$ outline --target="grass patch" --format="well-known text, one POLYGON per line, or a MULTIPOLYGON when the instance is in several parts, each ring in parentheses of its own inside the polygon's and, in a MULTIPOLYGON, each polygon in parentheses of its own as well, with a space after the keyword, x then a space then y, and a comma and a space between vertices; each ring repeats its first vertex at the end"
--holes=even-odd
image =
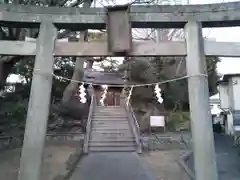
POLYGON ((190 113, 188 112, 176 111, 178 112, 173 112, 169 113, 166 124, 167 129, 170 131, 176 131, 178 129, 187 129, 185 128, 189 129, 189 127, 184 127, 184 126, 189 123, 186 123, 190 121, 190 113))

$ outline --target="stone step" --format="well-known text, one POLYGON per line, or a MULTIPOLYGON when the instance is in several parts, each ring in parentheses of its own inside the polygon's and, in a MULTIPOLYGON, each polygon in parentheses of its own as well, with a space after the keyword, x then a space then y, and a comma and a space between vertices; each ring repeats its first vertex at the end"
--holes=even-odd
POLYGON ((130 131, 130 127, 128 126, 122 126, 110 125, 107 125, 103 126, 93 126, 90 128, 95 129, 103 129, 114 130, 129 129, 130 131))
POLYGON ((93 125, 94 123, 97 124, 114 124, 115 127, 117 125, 120 124, 118 125, 123 124, 128 124, 128 121, 126 120, 107 120, 97 119, 93 119, 92 121, 93 125))
POLYGON ((122 129, 124 128, 120 129, 118 129, 114 128, 116 129, 112 128, 92 128, 92 131, 90 132, 104 132, 102 133, 106 132, 104 133, 109 132, 110 133, 115 132, 119 132, 117 133, 122 132, 127 132, 131 133, 131 130, 128 128, 122 129))
POLYGON ((101 129, 129 129, 131 128, 127 125, 115 125, 109 124, 111 125, 105 124, 101 126, 102 125, 98 125, 94 124, 94 126, 93 124, 91 128, 94 129, 100 128, 101 129))
POLYGON ((97 110, 102 111, 106 110, 104 111, 114 111, 118 110, 125 111, 125 109, 121 107, 116 107, 118 108, 114 107, 116 108, 108 108, 104 107, 106 108, 102 107, 96 107, 93 109, 97 110))
POLYGON ((127 111, 123 108, 114 108, 108 109, 104 108, 106 109, 102 108, 94 108, 94 111, 105 112, 125 112, 127 111))
POLYGON ((120 122, 118 123, 124 122, 128 122, 128 119, 123 119, 125 118, 120 119, 116 119, 114 118, 110 119, 102 118, 94 118, 93 117, 92 122, 98 121, 102 121, 106 122, 104 121, 108 122, 112 123, 110 122, 117 123, 120 122))
POLYGON ((130 128, 128 127, 122 127, 124 128, 120 127, 122 128, 114 127, 92 127, 92 131, 101 131, 99 130, 104 131, 130 131, 130 128))
POLYGON ((111 121, 103 120, 92 120, 92 124, 95 125, 110 125, 111 127, 111 125, 115 126, 122 125, 128 125, 128 121, 120 120, 113 120, 115 121, 109 120, 111 121))
POLYGON ((108 139, 115 140, 117 141, 118 139, 122 140, 126 140, 134 138, 134 136, 130 134, 126 135, 127 134, 120 136, 122 135, 102 135, 98 133, 91 133, 90 136, 91 138, 89 139, 101 141, 106 140, 110 140, 108 139))
POLYGON ((109 131, 114 130, 130 130, 130 127, 128 126, 108 126, 106 125, 102 126, 100 125, 98 126, 95 125, 91 127, 93 132, 95 129, 104 130, 111 130, 109 131))
POLYGON ((118 134, 122 134, 122 133, 126 134, 130 134, 132 132, 128 129, 124 130, 114 129, 108 130, 110 129, 92 129, 91 133, 92 132, 93 133, 97 133, 108 134, 106 133, 111 134, 115 134, 113 133, 118 134))
POLYGON ((118 110, 125 111, 125 108, 121 107, 110 108, 104 107, 96 107, 93 109, 98 110, 111 110, 109 111, 114 110, 118 110))
POLYGON ((99 128, 104 129, 104 128, 107 129, 130 129, 129 125, 127 124, 116 124, 110 123, 112 124, 105 123, 103 124, 92 124, 91 127, 93 129, 99 128))
POLYGON ((92 118, 92 119, 96 118, 103 119, 111 119, 109 120, 114 119, 128 119, 128 117, 126 116, 113 116, 115 115, 111 116, 107 115, 108 116, 103 115, 99 115, 97 116, 93 115, 92 118))
POLYGON ((134 142, 135 144, 135 138, 133 137, 131 138, 126 138, 112 139, 111 138, 103 139, 96 138, 92 139, 90 138, 89 142, 95 143, 99 143, 103 142, 107 143, 118 142, 116 143, 121 142, 127 142, 125 143, 134 142))
POLYGON ((96 116, 104 116, 102 115, 107 116, 118 116, 122 117, 123 116, 127 116, 127 114, 125 113, 119 113, 111 112, 113 113, 99 112, 94 112, 93 115, 96 116))
POLYGON ((92 122, 98 121, 102 121, 106 122, 104 121, 109 122, 114 122, 112 123, 116 122, 114 123, 118 122, 121 123, 122 121, 127 122, 128 122, 128 119, 114 119, 116 118, 111 119, 99 118, 94 118, 93 117, 92 122))
POLYGON ((101 114, 112 115, 116 115, 114 114, 119 115, 126 115, 127 113, 126 112, 116 111, 93 111, 93 114, 99 114, 97 115, 101 114))
POLYGON ((120 122, 122 123, 117 123, 105 121, 94 121, 93 123, 93 120, 91 126, 92 128, 103 127, 110 127, 110 128, 114 127, 120 129, 124 127, 125 128, 130 128, 129 124, 126 122, 126 123, 123 121, 120 122))
POLYGON ((122 117, 114 116, 94 116, 93 115, 92 120, 95 119, 100 119, 113 120, 128 120, 128 118, 123 116, 122 117))
POLYGON ((109 108, 111 109, 103 108, 94 108, 95 111, 104 112, 104 111, 109 112, 113 112, 111 111, 116 112, 125 112, 126 110, 122 108, 109 108))
POLYGON ((89 151, 92 152, 132 152, 136 151, 136 148, 134 147, 89 147, 89 151))
POLYGON ((136 147, 135 144, 135 142, 134 141, 130 142, 123 142, 125 141, 119 142, 94 142, 90 141, 89 144, 90 147, 136 147))
POLYGON ((120 114, 116 113, 93 113, 93 116, 108 116, 113 117, 111 116, 122 117, 127 117, 127 114, 123 113, 118 113, 120 114))
POLYGON ((95 109, 106 110, 111 110, 118 109, 125 110, 125 108, 123 107, 118 106, 116 107, 108 107, 104 106, 106 107, 100 106, 95 106, 95 109))
POLYGON ((113 117, 105 116, 94 116, 96 117, 92 117, 92 121, 94 119, 100 119, 113 120, 128 120, 128 118, 126 117, 117 117, 111 116, 113 117))
POLYGON ((92 136, 93 135, 97 134, 95 135, 104 136, 118 136, 123 137, 128 136, 132 136, 132 134, 129 130, 128 132, 121 131, 115 132, 117 131, 91 131, 92 136))
POLYGON ((107 113, 126 113, 126 110, 122 109, 94 109, 94 112, 100 113, 104 113, 102 112, 107 113))
POLYGON ((91 121, 92 123, 92 124, 96 125, 94 124, 98 125, 96 124, 102 125, 106 125, 104 124, 108 125, 112 125, 116 126, 121 125, 128 125, 129 127, 129 123, 128 120, 107 120, 95 119, 91 121))
POLYGON ((104 133, 92 132, 91 131, 90 136, 92 139, 98 138, 96 139, 130 139, 135 137, 131 134, 133 133, 123 134, 125 133, 112 134, 114 133, 104 133))
POLYGON ((97 125, 102 126, 110 126, 113 127, 111 126, 120 127, 124 126, 129 127, 129 125, 128 121, 105 121, 97 120, 93 120, 92 123, 92 127, 93 125, 96 126, 94 125, 99 126, 97 125))
POLYGON ((100 128, 101 129, 130 129, 130 127, 126 124, 117 125, 115 124, 116 125, 112 124, 92 124, 91 128, 94 129, 100 128))
POLYGON ((93 114, 92 118, 121 118, 119 119, 123 118, 127 119, 127 116, 123 115, 103 115, 105 114, 97 115, 93 114))
POLYGON ((91 137, 91 135, 89 141, 94 142, 130 142, 135 141, 135 138, 134 137, 130 137, 126 138, 127 137, 123 138, 119 137, 117 138, 109 137, 102 139, 104 138, 96 137, 91 137))
POLYGON ((92 132, 100 132, 98 131, 107 132, 128 132, 126 131, 131 132, 130 128, 120 128, 122 129, 116 128, 111 128, 113 127, 109 128, 110 127, 104 128, 106 127, 102 128, 94 128, 96 127, 92 128, 92 132))
POLYGON ((101 112, 99 113, 103 112, 110 113, 115 112, 122 113, 126 113, 126 110, 122 109, 96 109, 95 107, 94 112, 101 112))
POLYGON ((96 106, 96 108, 110 109, 113 108, 124 108, 121 106, 96 106))

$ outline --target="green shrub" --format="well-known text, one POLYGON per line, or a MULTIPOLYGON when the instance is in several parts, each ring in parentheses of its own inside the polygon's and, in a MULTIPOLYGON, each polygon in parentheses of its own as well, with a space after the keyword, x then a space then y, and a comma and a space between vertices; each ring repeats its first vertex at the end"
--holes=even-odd
POLYGON ((188 121, 190 121, 190 113, 188 112, 183 112, 179 111, 177 112, 173 112, 169 113, 169 115, 167 119, 166 126, 169 131, 176 131, 176 129, 180 127, 180 126, 188 121))

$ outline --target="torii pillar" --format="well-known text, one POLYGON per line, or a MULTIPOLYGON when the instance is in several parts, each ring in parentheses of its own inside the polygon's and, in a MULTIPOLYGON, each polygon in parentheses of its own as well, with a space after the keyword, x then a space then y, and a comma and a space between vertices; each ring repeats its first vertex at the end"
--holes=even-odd
POLYGON ((205 57, 204 47, 204 43, 202 35, 202 28, 201 23, 194 21, 187 23, 185 27, 186 46, 187 52, 187 57, 186 61, 187 67, 188 82, 189 100, 191 116, 191 130, 193 143, 194 157, 194 165, 196 180, 218 180, 216 161, 215 153, 213 132, 211 116, 209 104, 209 92, 207 72, 205 57))

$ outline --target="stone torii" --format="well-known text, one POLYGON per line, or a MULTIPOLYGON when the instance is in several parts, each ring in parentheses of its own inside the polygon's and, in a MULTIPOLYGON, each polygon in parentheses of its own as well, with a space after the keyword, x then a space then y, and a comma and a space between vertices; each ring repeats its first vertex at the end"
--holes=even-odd
POLYGON ((191 111, 191 125, 193 141, 195 165, 196 180, 218 180, 217 173, 213 140, 213 135, 208 100, 209 95, 205 61, 205 55, 210 56, 240 57, 240 47, 238 43, 221 42, 212 42, 204 41, 202 35, 202 27, 221 27, 240 26, 240 2, 235 2, 231 3, 227 3, 207 5, 161 6, 162 5, 146 6, 147 7, 139 6, 130 7, 126 6, 106 8, 88 8, 84 9, 76 8, 42 7, 8 5, 0 4, 0 21, 3 26, 7 26, 26 28, 40 28, 39 36, 36 42, 12 41, 0 41, 0 55, 13 55, 36 56, 31 90, 21 162, 19 180, 40 180, 43 153, 49 109, 54 56, 81 56, 85 57, 108 56, 186 56, 190 107, 191 111), (159 43, 145 42, 132 42, 131 35, 131 28, 184 28, 186 37, 185 42, 163 42, 159 43), (69 29, 77 31, 88 29, 104 29, 107 23, 108 37, 108 42, 84 42, 80 43, 68 42, 56 42, 57 29, 69 29))

